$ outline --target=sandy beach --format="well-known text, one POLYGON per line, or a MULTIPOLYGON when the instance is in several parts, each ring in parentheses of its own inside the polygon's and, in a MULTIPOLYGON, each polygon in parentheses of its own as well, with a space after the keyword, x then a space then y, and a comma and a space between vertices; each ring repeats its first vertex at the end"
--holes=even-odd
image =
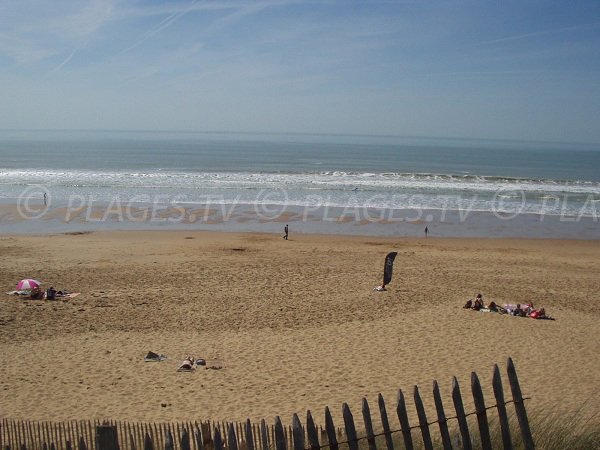
POLYGON ((418 384, 427 405, 432 405, 431 382, 438 379, 443 396, 448 400, 453 375, 467 390, 472 370, 479 374, 489 403, 494 402, 490 387, 493 365, 498 363, 504 375, 508 356, 515 362, 530 413, 576 414, 582 407, 589 413, 600 413, 600 312, 596 306, 600 283, 600 241, 499 239, 386 238, 293 234, 287 242, 278 234, 261 234, 178 231, 121 231, 0 237, 0 285, 3 289, 0 305, 0 416, 9 418, 55 420, 106 418, 143 421, 273 419, 277 414, 288 424, 294 412, 303 416, 309 408, 320 422, 326 405, 339 417, 343 401, 358 413, 363 396, 375 405, 379 392, 393 405, 399 388, 409 393, 418 384), (557 320, 537 320, 463 310, 462 305, 479 292, 499 304, 534 302, 557 320), (38 301, 7 294, 19 279, 30 277, 80 295, 64 301, 38 301), (397 251, 393 280, 385 293, 372 291, 381 281, 384 257, 390 251, 397 251), (175 372, 178 365, 188 354, 223 368, 185 373, 175 372), (169 357, 161 363, 146 363, 143 356, 151 350, 169 357))

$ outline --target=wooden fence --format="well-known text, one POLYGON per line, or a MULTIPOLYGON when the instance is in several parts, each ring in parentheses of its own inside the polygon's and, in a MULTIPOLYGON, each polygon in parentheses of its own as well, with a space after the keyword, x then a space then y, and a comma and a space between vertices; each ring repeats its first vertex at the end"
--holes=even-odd
POLYGON ((370 407, 366 399, 362 401, 363 425, 356 426, 354 417, 347 404, 342 407, 344 427, 335 427, 329 408, 325 409, 324 427, 316 426, 311 411, 307 411, 306 424, 302 424, 298 415, 294 414, 291 425, 285 427, 280 418, 276 417, 273 425, 268 425, 264 419, 258 424, 248 420, 243 423, 209 422, 151 423, 71 421, 59 423, 5 420, 0 420, 0 450, 160 450, 319 450, 328 446, 330 450, 338 450, 342 447, 349 450, 371 450, 420 449, 431 450, 435 448, 471 450, 475 448, 491 450, 494 446, 508 450, 518 443, 519 448, 534 449, 534 444, 519 383, 513 362, 509 357, 507 365, 507 372, 512 398, 505 401, 499 367, 494 365, 492 384, 495 403, 487 407, 477 373, 471 373, 471 390, 475 411, 465 412, 462 395, 457 379, 453 379, 451 395, 455 413, 451 418, 446 414, 437 381, 433 382, 433 396, 437 419, 429 421, 418 387, 414 386, 413 395, 417 424, 411 425, 404 392, 399 391, 395 410, 400 427, 392 429, 384 400, 380 393, 378 400, 380 426, 374 427, 370 407), (511 429, 507 405, 512 403, 517 421, 511 429), (491 439, 490 418, 495 422, 494 430, 499 429, 499 438, 491 439))

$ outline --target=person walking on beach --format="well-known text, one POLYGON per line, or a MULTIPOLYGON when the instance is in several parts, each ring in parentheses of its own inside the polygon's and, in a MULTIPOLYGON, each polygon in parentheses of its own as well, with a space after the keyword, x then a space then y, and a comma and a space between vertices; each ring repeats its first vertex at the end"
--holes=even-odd
POLYGON ((427 238, 428 232, 428 227, 426 226, 424 230, 425 237, 427 238))
POLYGON ((285 233, 283 237, 283 239, 288 240, 288 230, 289 232, 288 224, 286 224, 284 228, 284 233, 285 233))

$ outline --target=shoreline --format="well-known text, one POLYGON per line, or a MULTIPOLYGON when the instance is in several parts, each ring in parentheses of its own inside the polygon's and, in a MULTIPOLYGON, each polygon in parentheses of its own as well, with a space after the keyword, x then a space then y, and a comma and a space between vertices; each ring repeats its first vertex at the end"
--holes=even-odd
MULTIPOLYGON (((294 230, 294 236, 290 236, 290 240, 296 240, 296 235, 310 240, 317 239, 342 239, 363 241, 368 238, 380 242, 381 246, 388 242, 392 245, 397 242, 408 243, 421 243, 425 244, 431 241, 435 241, 440 243, 464 241, 469 242, 505 242, 526 243, 530 242, 543 244, 548 243, 578 243, 587 244, 597 241, 597 239, 550 237, 531 237, 509 236, 488 237, 476 236, 432 236, 424 237, 424 235, 418 236, 353 234, 315 233, 298 231, 294 230)), ((242 231, 211 229, 115 229, 86 230, 78 231, 61 231, 30 233, 0 233, 0 241, 4 239, 39 238, 47 238, 63 236, 80 236, 93 235, 111 237, 122 235, 150 234, 167 235, 171 234, 184 235, 184 239, 196 239, 195 235, 203 235, 223 237, 230 236, 234 237, 241 236, 255 237, 260 240, 270 236, 275 240, 279 240, 283 234, 275 231, 242 231)))
POLYGON ((291 233, 310 234, 375 236, 386 237, 422 237, 427 226, 430 237, 485 238, 536 238, 600 240, 600 219, 595 216, 542 215, 533 213, 493 212, 465 210, 411 209, 383 209, 363 207, 305 207, 285 205, 229 205, 165 206, 149 205, 136 207, 107 204, 80 206, 74 208, 65 206, 2 204, 0 208, 0 233, 21 235, 97 231, 135 230, 140 231, 163 230, 281 233, 285 224, 290 224, 291 233))

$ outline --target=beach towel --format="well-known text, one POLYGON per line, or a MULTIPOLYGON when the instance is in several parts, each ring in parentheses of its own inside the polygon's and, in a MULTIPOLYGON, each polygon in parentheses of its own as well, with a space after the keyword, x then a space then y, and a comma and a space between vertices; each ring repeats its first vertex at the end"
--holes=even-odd
POLYGON ((144 361, 147 362, 159 362, 167 359, 166 355, 160 354, 160 355, 151 351, 150 350, 146 356, 145 355, 144 361))
POLYGON ((191 372, 195 370, 195 363, 193 359, 193 358, 189 359, 184 360, 177 370, 177 372, 191 372))
POLYGON ((76 297, 81 294, 78 292, 74 293, 72 293, 56 294, 56 299, 68 299, 76 297))
POLYGON ((223 369, 224 365, 223 361, 219 359, 212 359, 210 360, 206 360, 204 364, 206 369, 218 370, 223 369))

